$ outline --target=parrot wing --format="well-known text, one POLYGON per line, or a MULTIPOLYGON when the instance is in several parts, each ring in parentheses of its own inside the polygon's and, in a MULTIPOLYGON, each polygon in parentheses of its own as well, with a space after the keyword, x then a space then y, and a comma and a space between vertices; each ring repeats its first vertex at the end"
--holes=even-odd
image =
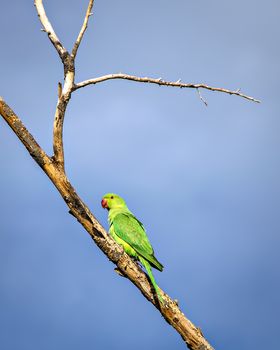
POLYGON ((116 234, 118 236, 132 247, 136 252, 147 260, 154 267, 161 271, 163 270, 163 266, 154 256, 154 252, 146 234, 143 224, 135 217, 130 213, 121 213, 117 214, 112 223, 116 234))

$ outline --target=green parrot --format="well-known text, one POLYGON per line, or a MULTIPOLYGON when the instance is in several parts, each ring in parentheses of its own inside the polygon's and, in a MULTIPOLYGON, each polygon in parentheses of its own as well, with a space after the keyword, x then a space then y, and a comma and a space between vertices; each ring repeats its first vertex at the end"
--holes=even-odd
POLYGON ((127 254, 139 261, 144 266, 146 270, 160 302, 164 302, 160 293, 152 273, 151 266, 161 271, 163 270, 163 265, 155 258, 153 249, 149 241, 143 225, 132 213, 128 208, 124 200, 116 194, 112 193, 108 193, 103 196, 101 203, 102 207, 107 209, 109 211, 108 220, 110 227, 109 232, 115 241, 122 246, 127 254))

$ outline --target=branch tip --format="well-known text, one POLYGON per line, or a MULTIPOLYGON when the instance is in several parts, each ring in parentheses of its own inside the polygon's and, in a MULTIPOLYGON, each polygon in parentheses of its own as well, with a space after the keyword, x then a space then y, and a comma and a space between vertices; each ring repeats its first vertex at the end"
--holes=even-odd
POLYGON ((47 32, 49 38, 59 55, 62 60, 64 55, 66 51, 66 50, 61 43, 54 30, 46 14, 42 0, 34 0, 34 4, 36 8, 38 16, 43 26, 43 31, 47 32))
POLYGON ((253 97, 244 94, 239 91, 241 90, 231 90, 223 88, 215 87, 211 86, 201 83, 182 83, 180 79, 174 82, 170 81, 166 81, 161 78, 140 77, 122 73, 117 73, 115 74, 109 74, 95 78, 86 80, 79 83, 75 84, 72 91, 74 91, 78 89, 86 86, 103 82, 108 80, 119 79, 129 80, 135 82, 156 84, 164 86, 167 86, 181 88, 202 89, 219 92, 231 95, 235 95, 244 98, 253 102, 260 103, 260 100, 256 99, 253 97))
POLYGON ((75 42, 71 54, 73 58, 75 58, 79 47, 84 35, 85 31, 86 31, 89 19, 89 17, 93 15, 92 11, 93 3, 94 5, 94 0, 89 0, 89 1, 85 17, 81 29, 75 42))

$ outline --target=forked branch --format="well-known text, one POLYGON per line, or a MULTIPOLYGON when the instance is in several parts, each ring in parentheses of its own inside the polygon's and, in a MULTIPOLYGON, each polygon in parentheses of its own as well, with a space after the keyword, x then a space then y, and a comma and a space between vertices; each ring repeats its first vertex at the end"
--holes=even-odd
POLYGON ((67 107, 70 100, 72 91, 74 90, 75 68, 75 58, 80 44, 87 27, 88 22, 94 2, 94 0, 90 0, 87 9, 84 21, 81 28, 76 41, 73 47, 71 56, 62 44, 55 32, 46 14, 42 0, 35 0, 34 3, 40 20, 45 31, 46 31, 51 42, 57 51, 62 61, 64 68, 64 82, 59 93, 55 113, 53 132, 53 159, 60 168, 64 170, 65 166, 64 161, 63 129, 64 120, 67 107))
POLYGON ((69 53, 60 41, 53 28, 46 14, 42 0, 35 0, 34 3, 39 17, 44 29, 47 33, 50 40, 56 49, 62 61, 64 68, 64 83, 62 88, 62 92, 58 97, 55 114, 53 132, 53 158, 58 165, 64 170, 64 160, 63 131, 64 120, 67 107, 72 92, 78 89, 86 86, 103 82, 107 80, 120 79, 129 80, 144 83, 149 83, 156 84, 160 86, 169 86, 183 88, 191 88, 196 89, 199 93, 200 99, 207 105, 206 101, 202 97, 198 89, 205 89, 238 96, 255 102, 261 102, 258 100, 240 92, 240 90, 230 90, 223 88, 214 87, 204 84, 182 83, 180 79, 176 82, 166 81, 161 78, 156 79, 147 77, 141 77, 120 73, 114 74, 110 74, 95 78, 86 80, 75 85, 75 59, 81 42, 85 33, 94 3, 94 0, 89 1, 85 17, 81 28, 72 50, 71 56, 69 53))
MULTIPOLYGON (((85 17, 81 28, 72 50, 71 55, 66 49, 58 38, 46 14, 42 0, 35 0, 34 3, 44 30, 61 58, 64 69, 64 84, 59 83, 58 96, 53 129, 53 147, 54 153, 52 157, 48 156, 35 140, 12 109, 0 97, 0 113, 11 128, 26 148, 30 155, 43 170, 53 183, 69 208, 71 213, 83 226, 97 245, 112 262, 116 264, 121 273, 125 276, 139 289, 146 299, 154 305, 165 319, 181 336, 190 349, 197 350, 214 350, 204 337, 200 329, 195 327, 185 316, 179 308, 177 302, 173 301, 168 295, 162 292, 165 305, 159 304, 154 296, 149 280, 146 275, 138 266, 107 233, 80 198, 66 176, 64 166, 63 133, 63 126, 65 114, 72 92, 86 86, 114 79, 122 79, 145 83, 157 84, 161 86, 169 86, 181 88, 205 89, 238 96, 254 102, 260 102, 259 100, 241 93, 240 90, 231 90, 213 87, 203 84, 183 83, 179 80, 175 82, 166 81, 160 78, 139 77, 122 73, 105 75, 75 84, 75 59, 81 42, 86 31, 94 0, 89 0, 85 17)), ((201 99, 205 102, 200 94, 201 99)))
POLYGON ((240 89, 235 90, 231 90, 223 88, 215 87, 200 83, 196 84, 192 83, 182 83, 180 79, 174 82, 164 80, 160 78, 140 77, 132 75, 121 73, 114 74, 109 74, 94 78, 83 81, 74 85, 73 91, 86 86, 91 85, 97 84, 108 80, 117 79, 121 79, 133 81, 141 83, 145 83, 156 84, 160 86, 168 86, 180 88, 203 89, 234 95, 247 99, 254 102, 260 103, 260 101, 254 98, 244 94, 240 92, 240 89))

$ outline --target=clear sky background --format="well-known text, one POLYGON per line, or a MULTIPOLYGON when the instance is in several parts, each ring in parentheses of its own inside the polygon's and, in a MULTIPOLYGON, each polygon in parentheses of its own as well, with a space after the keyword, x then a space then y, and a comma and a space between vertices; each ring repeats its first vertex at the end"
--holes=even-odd
MULTIPOLYGON (((203 332, 215 349, 244 350, 276 349, 279 345, 280 284, 279 280, 280 178, 280 139, 279 82, 280 75, 279 18, 279 1, 257 2, 252 0, 228 2, 222 1, 156 0, 152 1, 110 0, 96 0, 92 17, 77 58, 77 81, 109 73, 121 72, 170 80, 201 83, 233 89, 241 88, 243 92, 263 100, 259 105, 240 98, 206 91, 200 91, 210 106, 204 107, 196 91, 168 88, 123 81, 112 81, 82 89, 73 94, 66 117, 64 138, 67 173, 75 188, 103 225, 107 228, 107 212, 100 207, 101 196, 107 192, 116 192, 125 198, 130 208, 145 225, 158 258, 165 266, 163 273, 155 272, 155 277, 161 287, 172 297, 178 299, 184 312, 203 332)), ((66 206, 50 182, 5 123, 0 118, 1 210, 0 239, 0 343, 3 350, 150 349, 186 349, 180 337, 128 281, 113 272, 114 265, 102 254, 82 228, 69 213, 66 206)), ((47 153, 52 153, 52 126, 57 94, 57 82, 62 80, 63 72, 58 55, 41 29, 32 1, 23 0, 9 1, 1 0, 1 18, 0 93, 18 114, 47 153)), ((87 4, 85 0, 45 0, 46 11, 58 35, 69 50, 82 24, 87 4)))

